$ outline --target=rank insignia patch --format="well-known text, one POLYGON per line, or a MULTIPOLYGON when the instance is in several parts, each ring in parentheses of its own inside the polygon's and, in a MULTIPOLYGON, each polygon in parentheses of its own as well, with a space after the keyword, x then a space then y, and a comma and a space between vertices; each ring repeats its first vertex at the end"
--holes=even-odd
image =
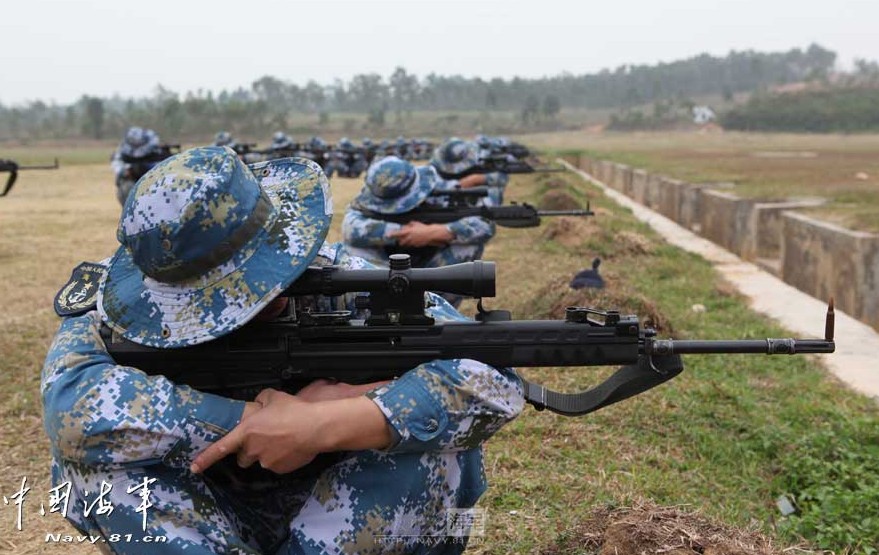
POLYGON ((60 316, 64 317, 82 314, 94 309, 97 303, 97 296, 100 280, 106 273, 106 268, 98 263, 83 262, 74 269, 69 280, 54 298, 54 311, 60 316))

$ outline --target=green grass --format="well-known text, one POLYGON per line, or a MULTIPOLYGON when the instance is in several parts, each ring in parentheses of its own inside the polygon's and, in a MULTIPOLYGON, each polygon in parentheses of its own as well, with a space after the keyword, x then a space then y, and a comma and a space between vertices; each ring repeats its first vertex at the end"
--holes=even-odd
MULTIPOLYGON (((687 356, 684 374, 648 393, 582 418, 571 419, 530 410, 489 444, 487 466, 494 484, 484 503, 500 521, 500 543, 486 552, 530 552, 574 529, 599 503, 629 504, 646 497, 661 505, 691 504, 708 515, 743 528, 756 521, 762 530, 787 543, 796 543, 801 536, 819 548, 870 554, 866 546, 879 545, 879 524, 865 516, 879 514, 879 486, 874 479, 857 484, 836 479, 850 471, 856 476, 879 475, 875 436, 879 417, 876 405, 837 384, 811 357, 687 356), (774 505, 780 494, 790 494, 799 504, 800 514, 784 519, 774 505), (826 443, 839 444, 846 455, 832 467, 822 464, 826 443), (510 509, 529 516, 530 520, 508 515, 510 509), (861 523, 850 518, 854 510, 865 517, 861 523)), ((485 256, 498 262, 500 299, 490 304, 512 309, 516 317, 543 317, 555 306, 610 296, 624 305, 638 305, 643 298, 672 325, 675 336, 694 338, 758 338, 785 335, 784 330, 749 310, 703 259, 661 243, 652 232, 621 209, 593 195, 592 203, 600 215, 580 230, 582 237, 575 241, 544 241, 542 230, 500 231, 485 256), (594 253, 604 253, 602 272, 612 292, 596 295, 568 293, 561 278, 535 294, 533 275, 570 276, 587 265, 594 253), (648 253, 635 253, 620 237, 639 234, 653 244, 648 253), (532 287, 509 287, 513 276, 532 287), (690 309, 696 302, 706 307, 704 314, 690 309)), ((570 392, 597 381, 594 370, 585 369, 527 371, 528 375, 570 392)), ((535 187, 519 181, 510 190, 524 200, 535 187)))

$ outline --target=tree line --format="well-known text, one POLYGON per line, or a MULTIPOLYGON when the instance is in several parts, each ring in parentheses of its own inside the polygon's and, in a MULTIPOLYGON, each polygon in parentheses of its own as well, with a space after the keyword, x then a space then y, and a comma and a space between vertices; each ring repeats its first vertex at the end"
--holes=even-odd
POLYGON ((655 65, 626 65, 586 75, 565 74, 537 79, 488 79, 430 74, 422 79, 399 66, 391 75, 361 74, 325 85, 312 81, 302 85, 265 75, 248 86, 216 93, 202 90, 179 93, 158 86, 151 96, 135 98, 85 96, 67 106, 37 100, 16 106, 0 105, 0 140, 21 139, 102 138, 119 136, 128 125, 136 124, 156 129, 164 136, 179 138, 202 136, 223 129, 250 136, 265 135, 276 129, 287 129, 303 115, 312 115, 315 129, 352 114, 366 115, 362 128, 380 130, 389 128, 405 129, 408 116, 414 112, 504 112, 517 114, 518 125, 524 128, 556 117, 563 108, 613 109, 716 93, 731 98, 734 93, 765 89, 775 85, 825 77, 832 70, 837 54, 814 43, 806 49, 797 48, 782 52, 733 51, 722 57, 704 54, 683 60, 655 65))
POLYGON ((756 95, 743 105, 732 109, 722 115, 721 122, 724 128, 747 131, 777 131, 800 132, 859 132, 879 130, 879 84, 872 86, 850 86, 771 95, 756 95))

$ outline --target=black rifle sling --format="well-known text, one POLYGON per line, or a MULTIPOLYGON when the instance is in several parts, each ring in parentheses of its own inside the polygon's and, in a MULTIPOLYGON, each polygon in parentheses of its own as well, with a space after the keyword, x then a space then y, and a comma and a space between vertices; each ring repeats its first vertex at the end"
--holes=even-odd
POLYGON ((679 355, 672 356, 651 358, 647 356, 641 356, 637 364, 623 366, 601 384, 583 392, 567 394, 550 390, 543 386, 523 379, 526 402, 531 404, 538 410, 548 409, 553 412, 567 416, 585 415, 604 407, 644 392, 673 378, 684 369, 679 355))

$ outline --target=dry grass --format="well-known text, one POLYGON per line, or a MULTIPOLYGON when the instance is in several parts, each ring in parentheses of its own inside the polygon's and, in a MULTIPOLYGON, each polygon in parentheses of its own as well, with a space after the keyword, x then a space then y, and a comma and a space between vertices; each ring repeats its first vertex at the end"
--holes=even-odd
POLYGON ((796 197, 826 197, 832 201, 829 205, 813 211, 816 216, 851 228, 879 233, 879 135, 803 135, 709 132, 605 133, 573 132, 528 136, 527 140, 544 148, 565 149, 581 149, 598 156, 664 173, 679 179, 692 182, 724 181, 737 183, 736 192, 742 196, 765 199, 778 199, 796 197))
POLYGON ((782 549, 770 538, 756 531, 733 528, 713 521, 687 507, 660 507, 642 500, 632 507, 600 507, 593 510, 580 526, 565 533, 556 544, 539 553, 543 555, 572 555, 576 554, 619 555, 655 554, 680 555, 780 555, 794 551, 790 548, 782 549))
MULTIPOLYGON (((30 490, 25 502, 23 531, 12 531, 15 515, 13 507, 0 504, 0 553, 43 553, 47 546, 43 541, 46 533, 72 532, 73 528, 55 515, 39 517, 39 505, 47 501, 49 485, 49 445, 42 428, 38 393, 41 364, 58 323, 52 307, 54 295, 68 278, 72 269, 81 261, 97 261, 111 255, 118 244, 115 237, 120 208, 115 198, 111 171, 106 165, 67 165, 56 171, 22 172, 14 190, 0 201, 0 297, 3 309, 0 319, 0 496, 11 496, 20 486, 22 477, 27 477, 30 490)), ((359 190, 361 184, 357 180, 333 179, 335 210, 340 212, 359 190)), ((76 544, 67 551, 72 555, 97 552, 92 548, 76 544)), ((336 217, 330 237, 338 240, 341 217, 336 217)), ((47 151, 42 150, 30 156, 37 159, 47 151)))

